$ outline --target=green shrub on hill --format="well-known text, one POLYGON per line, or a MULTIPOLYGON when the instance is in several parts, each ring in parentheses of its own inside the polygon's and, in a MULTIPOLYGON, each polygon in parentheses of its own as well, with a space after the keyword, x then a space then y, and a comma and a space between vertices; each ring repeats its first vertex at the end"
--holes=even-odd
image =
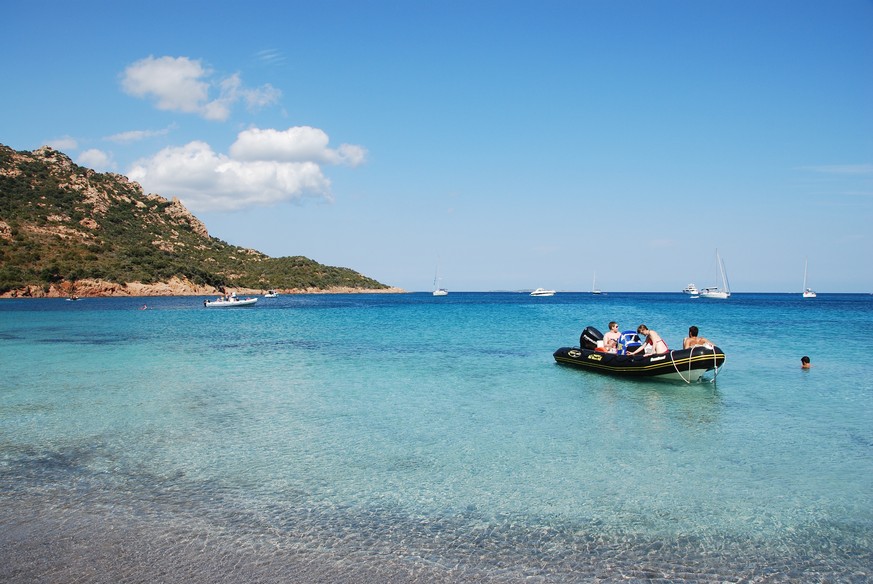
POLYGON ((0 294, 30 285, 45 286, 89 278, 119 283, 140 282, 147 284, 165 282, 174 277, 184 278, 201 285, 263 289, 325 289, 343 287, 366 290, 386 290, 387 286, 347 268, 325 266, 303 256, 271 258, 256 251, 230 245, 220 239, 209 236, 202 224, 178 202, 144 194, 138 185, 119 175, 97 172, 74 164, 68 157, 50 148, 44 148, 31 152, 17 152, 0 144, 0 294))

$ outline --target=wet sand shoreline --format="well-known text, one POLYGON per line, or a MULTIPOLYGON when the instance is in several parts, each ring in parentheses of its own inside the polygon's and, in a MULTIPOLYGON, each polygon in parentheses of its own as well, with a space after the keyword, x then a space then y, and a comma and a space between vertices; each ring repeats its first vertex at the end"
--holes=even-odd
POLYGON ((475 544, 476 535, 450 534, 443 538, 437 533, 430 542, 415 541, 415 534, 400 533, 396 542, 385 535, 397 531, 396 526, 384 526, 374 536, 372 525, 355 526, 351 521, 316 534, 303 525, 298 538, 294 526, 281 530, 254 525, 242 530, 215 524, 215 517, 201 518, 193 508, 181 510, 178 516, 168 516, 166 507, 153 514, 147 509, 108 504, 106 497, 75 493, 66 502, 54 486, 45 492, 0 499, 0 580, 6 584, 87 582, 92 583, 222 583, 278 584, 365 583, 410 584, 487 583, 491 584, 526 583, 659 581, 709 583, 738 582, 820 582, 833 581, 870 582, 873 577, 859 556, 854 570, 832 569, 826 553, 813 557, 804 551, 786 549, 786 558, 753 547, 716 541, 649 542, 576 540, 572 546, 560 538, 536 542, 523 535, 514 543, 498 532, 481 545, 475 544), (359 529, 367 535, 353 534, 346 542, 333 535, 359 529), (359 545, 369 539, 369 547, 359 545))
POLYGON ((197 530, 186 532, 159 529, 146 523, 115 520, 105 515, 78 514, 75 518, 62 518, 34 508, 30 513, 13 518, 0 511, 0 581, 8 584, 41 583, 48 584, 78 582, 114 584, 119 583, 253 583, 274 584, 291 582, 300 583, 408 583, 412 582, 440 584, 466 581, 454 575, 416 568, 407 570, 386 566, 377 569, 356 563, 353 558, 328 559, 330 554, 307 554, 294 551, 269 550, 212 540, 197 530))

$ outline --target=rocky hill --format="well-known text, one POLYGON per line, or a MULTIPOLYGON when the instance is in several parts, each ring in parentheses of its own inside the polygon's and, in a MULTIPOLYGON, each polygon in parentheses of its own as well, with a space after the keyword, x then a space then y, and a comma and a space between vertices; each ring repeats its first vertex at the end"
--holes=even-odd
POLYGON ((0 296, 132 295, 136 296, 210 294, 231 290, 250 294, 273 288, 286 293, 303 292, 398 291, 349 269, 323 265, 302 256, 273 258, 257 251, 231 245, 209 235, 206 227, 175 198, 168 200, 157 194, 144 194, 140 185, 116 173, 100 173, 74 164, 68 156, 47 146, 31 152, 17 151, 0 144, 0 296))

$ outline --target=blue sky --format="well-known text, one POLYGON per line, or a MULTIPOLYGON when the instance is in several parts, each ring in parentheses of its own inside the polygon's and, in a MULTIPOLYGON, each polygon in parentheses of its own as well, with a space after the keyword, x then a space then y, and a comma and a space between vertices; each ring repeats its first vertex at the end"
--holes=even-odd
POLYGON ((590 289, 593 276, 605 291, 679 291, 691 280, 701 286, 714 284, 716 247, 725 261, 734 292, 800 291, 805 257, 809 259, 809 285, 820 292, 872 292, 873 276, 873 2, 858 0, 439 1, 201 2, 11 2, 4 3, 0 42, 5 57, 0 97, 0 142, 20 151, 51 144, 84 166, 129 175, 150 192, 181 199, 219 239, 277 256, 303 255, 329 265, 344 266, 410 291, 431 289, 437 263, 449 290, 590 289))

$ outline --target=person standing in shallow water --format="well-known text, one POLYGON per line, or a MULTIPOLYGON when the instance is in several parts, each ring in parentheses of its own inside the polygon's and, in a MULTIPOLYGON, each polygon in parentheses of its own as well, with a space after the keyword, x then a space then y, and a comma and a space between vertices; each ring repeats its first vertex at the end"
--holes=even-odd
POLYGON ((801 368, 804 369, 809 369, 811 368, 811 364, 810 359, 808 356, 803 356, 801 359, 801 368))
POLYGON ((699 330, 697 326, 693 325, 689 327, 689 336, 683 340, 683 348, 686 349, 692 348, 696 346, 708 344, 713 344, 709 340, 703 337, 698 337, 699 330))

